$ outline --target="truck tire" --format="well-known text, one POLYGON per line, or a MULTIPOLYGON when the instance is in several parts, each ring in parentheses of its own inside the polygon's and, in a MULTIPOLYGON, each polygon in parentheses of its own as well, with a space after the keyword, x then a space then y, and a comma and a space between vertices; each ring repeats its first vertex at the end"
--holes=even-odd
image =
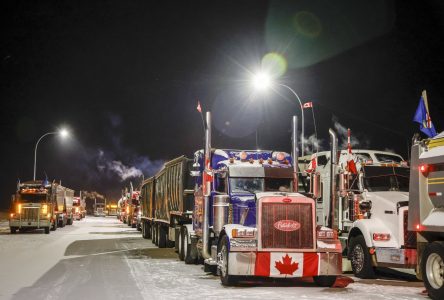
POLYGON ((50 227, 48 226, 49 227, 45 227, 44 230, 45 234, 49 234, 50 232, 50 227))
POLYGON ((161 248, 166 248, 167 244, 167 234, 165 229, 164 226, 163 226, 159 224, 158 227, 157 240, 158 238, 158 247, 161 248))
POLYGON ((73 219, 72 218, 68 218, 66 224, 67 225, 72 225, 73 223, 73 219))
POLYGON ((337 276, 314 276, 313 279, 316 284, 321 287, 332 287, 334 284, 336 280, 337 276))
POLYGON ((137 228, 137 224, 131 223, 131 227, 133 228, 137 228))
POLYGON ((155 224, 153 226, 153 242, 157 247, 158 245, 158 226, 159 225, 155 224))
POLYGON ((375 274, 374 269, 372 265, 371 254, 370 256, 369 250, 362 235, 358 235, 350 239, 349 246, 350 255, 349 256, 353 272, 355 276, 359 278, 368 279, 375 278, 375 274))
POLYGON ((187 231, 187 227, 182 227, 184 228, 183 232, 184 232, 183 244, 183 248, 184 258, 185 264, 196 264, 197 259, 195 258, 197 257, 193 257, 191 244, 189 240, 189 236, 187 231))
POLYGON ((220 267, 219 271, 220 275, 220 278, 222 285, 226 286, 230 286, 235 284, 238 283, 239 279, 237 276, 229 275, 229 266, 228 262, 229 258, 229 242, 228 238, 225 234, 221 239, 220 243, 218 257, 220 257, 220 262, 219 260, 220 267))
POLYGON ((57 229, 57 220, 54 220, 52 223, 51 229, 52 231, 56 231, 57 229))
POLYGON ((17 228, 15 227, 10 227, 10 233, 12 234, 16 234, 17 230, 17 228))
POLYGON ((422 255, 421 262, 421 267, 422 277, 424 281, 424 284, 431 299, 444 299, 444 242, 432 242, 427 245, 422 255))
POLYGON ((148 239, 149 237, 149 233, 148 229, 147 222, 142 222, 142 236, 144 239, 148 239))
POLYGON ((180 260, 183 261, 184 261, 184 247, 183 249, 184 243, 184 230, 187 229, 183 226, 181 226, 180 229, 177 244, 178 242, 178 255, 180 260))

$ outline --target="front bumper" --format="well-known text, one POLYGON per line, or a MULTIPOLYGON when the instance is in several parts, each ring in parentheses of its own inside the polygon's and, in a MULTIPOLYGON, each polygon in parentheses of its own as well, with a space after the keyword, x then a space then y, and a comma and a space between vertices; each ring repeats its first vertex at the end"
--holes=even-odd
POLYGON ((51 221, 48 219, 41 219, 38 221, 31 221, 16 219, 10 219, 9 221, 9 225, 10 227, 23 228, 41 228, 50 227, 51 225, 51 221))
POLYGON ((229 275, 251 276, 272 277, 282 278, 303 277, 337 275, 342 274, 342 254, 335 252, 230 252, 228 262, 228 270, 229 275))

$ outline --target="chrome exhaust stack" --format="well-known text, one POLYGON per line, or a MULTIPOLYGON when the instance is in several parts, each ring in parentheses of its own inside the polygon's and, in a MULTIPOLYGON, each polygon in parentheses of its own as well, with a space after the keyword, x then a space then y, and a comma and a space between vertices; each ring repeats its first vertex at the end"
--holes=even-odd
POLYGON ((211 258, 211 255, 209 251, 209 207, 211 188, 211 183, 208 179, 210 175, 207 174, 211 171, 210 167, 211 155, 211 112, 206 112, 206 117, 205 140, 205 153, 204 160, 205 158, 204 166, 203 175, 202 173, 203 179, 204 207, 204 217, 202 227, 203 236, 202 237, 203 241, 202 250, 202 256, 205 260, 211 258))
POLYGON ((297 116, 293 116, 292 121, 292 147, 293 167, 294 192, 298 192, 298 149, 297 130, 298 130, 297 125, 297 116))
POLYGON ((335 188, 336 186, 336 178, 335 174, 336 168, 338 161, 337 151, 338 147, 338 141, 337 136, 334 130, 329 129, 330 141, 330 151, 331 149, 330 158, 330 199, 329 208, 328 227, 334 229, 333 227, 335 224, 335 216, 336 194, 335 188))

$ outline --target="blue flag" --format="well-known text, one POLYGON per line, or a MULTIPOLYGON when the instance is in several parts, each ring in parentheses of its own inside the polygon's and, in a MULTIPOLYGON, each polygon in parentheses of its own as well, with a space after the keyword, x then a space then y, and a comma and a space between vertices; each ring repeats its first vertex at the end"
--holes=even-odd
POLYGON ((419 104, 414 116, 413 121, 419 123, 420 125, 420 130, 429 137, 431 138, 437 135, 436 131, 432 122, 429 114, 425 91, 424 91, 420 99, 419 104))

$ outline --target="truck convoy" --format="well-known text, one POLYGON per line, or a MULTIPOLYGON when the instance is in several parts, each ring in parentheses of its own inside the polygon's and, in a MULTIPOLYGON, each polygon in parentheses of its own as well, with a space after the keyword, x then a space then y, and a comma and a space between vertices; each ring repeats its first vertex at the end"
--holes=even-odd
POLYGON ((416 242, 418 257, 418 262, 416 270, 418 278, 423 279, 424 283, 429 295, 433 299, 444 299, 444 185, 444 132, 431 139, 422 140, 414 139, 411 154, 410 194, 408 224, 408 230, 416 233, 416 242))
MULTIPOLYGON (((303 193, 298 193, 299 182, 298 177, 297 164, 292 164, 292 157, 286 153, 275 151, 247 151, 211 148, 211 115, 207 111, 206 120, 205 150, 195 151, 194 160, 181 157, 167 163, 161 171, 153 177, 145 180, 142 186, 142 233, 145 238, 151 238, 160 248, 175 245, 180 259, 188 263, 204 262, 205 270, 217 272, 223 285, 235 284, 243 276, 259 276, 284 278, 291 277, 313 277, 315 282, 322 286, 333 286, 337 275, 342 274, 342 249, 335 230, 324 226, 316 226, 316 216, 315 201, 303 193)), ((296 116, 293 120, 293 158, 297 162, 297 151, 296 116)), ((330 223, 333 225, 334 217, 333 210, 329 216, 330 223)))
POLYGON ((73 220, 73 213, 72 208, 74 191, 54 182, 50 183, 39 180, 34 181, 27 181, 18 185, 16 193, 13 197, 9 222, 10 229, 11 233, 16 233, 17 229, 21 231, 28 229, 44 229, 45 233, 49 235, 50 229, 55 230, 59 227, 72 224, 73 220))
MULTIPOLYGON (((328 216, 331 209, 330 205, 334 202, 335 222, 332 227, 338 230, 339 236, 344 252, 349 258, 353 272, 358 278, 374 278, 374 267, 414 268, 416 264, 416 240, 414 234, 407 229, 409 190, 409 169, 402 157, 394 153, 371 150, 366 150, 340 151, 333 147, 334 152, 318 152, 314 168, 308 168, 311 181, 320 182, 320 185, 312 185, 314 189, 313 193, 316 200, 317 224, 323 226, 328 225, 328 216), (347 162, 352 157, 355 168, 351 170, 347 162)), ((333 143, 337 138, 335 133, 331 129, 330 134, 333 143)), ((304 157, 301 161, 307 161, 309 157, 304 157)))

